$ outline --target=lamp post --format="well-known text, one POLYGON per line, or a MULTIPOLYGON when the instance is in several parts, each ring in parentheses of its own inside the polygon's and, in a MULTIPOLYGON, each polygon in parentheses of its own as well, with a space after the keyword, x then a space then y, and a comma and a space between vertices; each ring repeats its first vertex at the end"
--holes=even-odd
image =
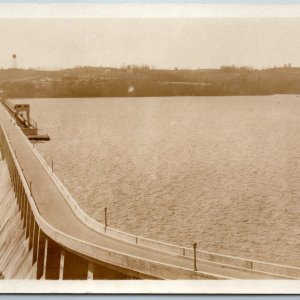
POLYGON ((197 271, 196 258, 196 253, 197 243, 195 242, 193 243, 194 253, 194 271, 197 271))
POLYGON ((107 223, 107 207, 104 208, 105 218, 105 231, 106 233, 107 223))

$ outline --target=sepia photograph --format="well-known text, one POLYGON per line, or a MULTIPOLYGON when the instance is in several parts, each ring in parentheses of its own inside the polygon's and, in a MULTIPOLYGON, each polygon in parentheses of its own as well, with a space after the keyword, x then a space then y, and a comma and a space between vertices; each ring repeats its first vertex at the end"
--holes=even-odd
MULTIPOLYGON (((280 7, 274 11, 253 6, 239 8, 223 5, 224 11, 208 5, 179 5, 145 6, 57 5, 48 10, 46 5, 12 5, 0 4, 0 15, 0 275, 2 287, 18 281, 37 288, 42 281, 54 286, 60 282, 72 282, 83 293, 91 283, 103 287, 115 284, 111 291, 118 292, 118 284, 125 285, 137 293, 132 283, 145 284, 143 291, 147 292, 147 281, 157 287, 163 279, 171 283, 169 292, 176 292, 176 284, 184 284, 186 292, 191 291, 188 285, 211 283, 217 288, 224 282, 272 282, 274 288, 284 282, 298 283, 300 274, 300 6, 280 7)), ((12 284, 9 291, 16 291, 12 284)))

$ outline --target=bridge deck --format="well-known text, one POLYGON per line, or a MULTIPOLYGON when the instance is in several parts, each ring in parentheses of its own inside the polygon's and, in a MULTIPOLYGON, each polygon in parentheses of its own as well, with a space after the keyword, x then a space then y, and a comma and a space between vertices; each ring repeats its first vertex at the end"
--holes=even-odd
MULTIPOLYGON (((186 257, 164 252, 154 249, 144 247, 113 238, 106 234, 97 232, 92 229, 79 220, 67 203, 64 197, 45 169, 38 160, 24 139, 20 137, 20 133, 16 130, 14 122, 4 118, 3 122, 13 148, 16 152, 17 158, 28 183, 32 181, 32 194, 41 215, 46 221, 55 228, 69 235, 86 242, 108 248, 113 252, 118 252, 141 258, 145 260, 149 260, 178 267, 193 270, 193 258, 186 257)), ((274 275, 256 272, 249 270, 219 265, 211 262, 197 261, 197 267, 199 271, 205 272, 231 278, 248 279, 258 279, 277 278, 274 275)), ((1 113, 0 116, 5 114, 3 107, 0 106, 1 113)))

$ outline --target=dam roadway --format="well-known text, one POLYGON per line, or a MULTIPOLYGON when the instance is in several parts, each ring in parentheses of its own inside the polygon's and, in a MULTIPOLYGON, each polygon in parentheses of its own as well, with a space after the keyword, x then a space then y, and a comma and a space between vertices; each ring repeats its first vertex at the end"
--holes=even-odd
POLYGON ((62 191, 49 172, 37 157, 33 147, 21 132, 13 119, 0 104, 0 121, 25 178, 41 218, 55 231, 62 233, 57 240, 55 235, 50 237, 58 243, 62 248, 94 263, 102 264, 134 278, 185 279, 281 279, 297 278, 296 276, 274 273, 268 270, 264 271, 245 268, 229 264, 205 260, 200 257, 197 260, 197 271, 194 270, 194 260, 192 255, 186 256, 162 250, 157 247, 149 247, 137 244, 140 237, 136 237, 136 243, 109 234, 109 228, 104 232, 100 232, 80 219, 66 199, 66 195, 62 191), (68 237, 68 242, 64 243, 64 236, 68 237))

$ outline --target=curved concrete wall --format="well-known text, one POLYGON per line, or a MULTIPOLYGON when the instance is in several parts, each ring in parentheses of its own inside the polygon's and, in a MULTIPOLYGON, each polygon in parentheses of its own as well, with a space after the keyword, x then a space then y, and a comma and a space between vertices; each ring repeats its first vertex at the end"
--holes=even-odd
POLYGON ((5 279, 34 279, 36 276, 36 264, 32 265, 31 260, 32 253, 28 249, 28 240, 26 240, 22 224, 21 216, 17 206, 15 194, 11 182, 6 162, 0 158, 0 275, 5 279))

